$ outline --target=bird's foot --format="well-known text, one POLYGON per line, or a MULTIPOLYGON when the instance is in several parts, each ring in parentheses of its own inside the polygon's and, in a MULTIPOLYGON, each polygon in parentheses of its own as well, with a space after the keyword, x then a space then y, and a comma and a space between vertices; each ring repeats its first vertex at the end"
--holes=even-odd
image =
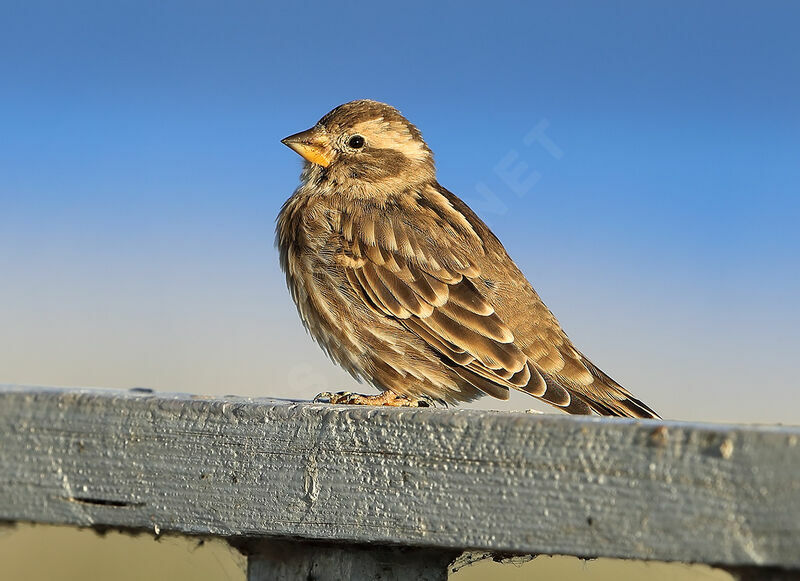
POLYGON ((374 395, 365 395, 342 391, 337 393, 325 392, 320 393, 315 397, 313 401, 318 403, 322 402, 324 403, 354 405, 384 406, 401 407, 434 407, 434 400, 426 396, 413 397, 397 394, 391 391, 385 391, 380 394, 374 395))

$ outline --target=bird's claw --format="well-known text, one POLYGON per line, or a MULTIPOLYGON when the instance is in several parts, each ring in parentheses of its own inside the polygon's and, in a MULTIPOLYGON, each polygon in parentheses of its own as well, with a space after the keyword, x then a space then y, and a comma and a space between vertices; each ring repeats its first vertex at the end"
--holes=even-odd
MULTIPOLYGON (((331 403, 335 395, 331 392, 320 392, 313 398, 312 403, 331 403)), ((346 392, 338 392, 342 394, 346 392)))
POLYGON ((435 401, 428 396, 424 395, 414 397, 410 397, 387 391, 377 395, 365 395, 344 391, 334 393, 330 392, 321 392, 314 397, 313 402, 318 403, 327 403, 341 405, 362 405, 381 406, 404 407, 434 407, 435 401))

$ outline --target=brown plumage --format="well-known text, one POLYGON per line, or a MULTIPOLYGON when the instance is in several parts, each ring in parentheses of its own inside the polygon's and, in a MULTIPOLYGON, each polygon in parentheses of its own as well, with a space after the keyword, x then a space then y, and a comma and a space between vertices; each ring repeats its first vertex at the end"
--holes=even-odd
POLYGON ((306 159, 299 187, 284 205, 278 218, 276 239, 288 285, 304 325, 331 357, 359 380, 366 380, 385 392, 379 396, 333 395, 331 402, 412 405, 429 400, 450 403, 472 400, 486 394, 506 400, 511 389, 521 390, 571 413, 656 418, 657 414, 587 360, 575 347, 496 237, 465 203, 437 182, 432 154, 418 130, 390 105, 362 99, 341 105, 326 115, 311 129, 282 140, 306 159))

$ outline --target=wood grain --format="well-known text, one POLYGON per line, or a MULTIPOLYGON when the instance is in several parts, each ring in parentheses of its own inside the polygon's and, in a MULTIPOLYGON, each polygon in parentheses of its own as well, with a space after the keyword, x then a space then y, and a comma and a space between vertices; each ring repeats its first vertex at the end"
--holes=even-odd
POLYGON ((437 409, 374 409, 295 402, 95 390, 69 390, 0 386, 0 519, 243 537, 287 537, 338 542, 392 544, 433 548, 618 557, 731 565, 769 565, 800 569, 800 428, 743 426, 437 409))

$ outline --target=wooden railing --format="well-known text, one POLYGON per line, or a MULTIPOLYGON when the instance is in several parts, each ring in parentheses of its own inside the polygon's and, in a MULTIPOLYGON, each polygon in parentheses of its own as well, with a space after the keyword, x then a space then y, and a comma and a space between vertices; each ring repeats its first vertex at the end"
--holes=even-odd
POLYGON ((248 555, 248 579, 445 579, 449 564, 465 550, 512 554, 549 554, 704 563, 725 568, 740 578, 794 578, 800 571, 800 428, 628 420, 467 410, 366 408, 262 399, 224 398, 131 391, 60 389, 0 386, 0 521, 20 521, 224 537, 248 555))

